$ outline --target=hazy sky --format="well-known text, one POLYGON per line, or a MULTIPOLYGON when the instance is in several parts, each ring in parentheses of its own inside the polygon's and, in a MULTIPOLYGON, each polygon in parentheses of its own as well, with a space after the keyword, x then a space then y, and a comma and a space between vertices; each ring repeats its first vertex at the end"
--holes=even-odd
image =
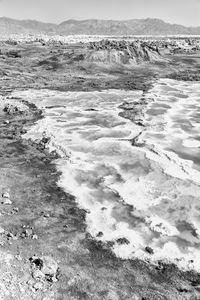
POLYGON ((35 19, 47 22, 52 22, 59 23, 68 19, 85 19, 89 18, 108 19, 117 19, 148 18, 146 17, 155 18, 159 18, 171 23, 176 23, 193 26, 200 26, 200 0, 0 0, 0 16, 3 16, 20 19, 35 19))

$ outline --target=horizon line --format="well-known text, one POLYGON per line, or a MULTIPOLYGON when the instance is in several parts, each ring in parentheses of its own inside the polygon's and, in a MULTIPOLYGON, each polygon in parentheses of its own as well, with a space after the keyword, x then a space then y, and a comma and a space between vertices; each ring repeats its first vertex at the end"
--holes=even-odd
POLYGON ((49 22, 36 19, 21 19, 8 17, 4 16, 0 16, 0 19, 4 19, 2 18, 18 21, 31 21, 38 22, 46 24, 58 25, 57 26, 65 22, 70 21, 79 21, 77 22, 86 21, 91 21, 89 20, 98 21, 107 21, 122 22, 126 22, 134 20, 146 20, 150 19, 151 20, 158 20, 163 22, 167 24, 173 25, 177 25, 189 28, 196 28, 200 27, 200 25, 194 26, 189 26, 178 23, 171 23, 159 18, 147 17, 149 18, 142 18, 124 19, 108 19, 92 18, 82 19, 76 18, 78 19, 72 19, 74 18, 67 19, 59 23, 49 22))

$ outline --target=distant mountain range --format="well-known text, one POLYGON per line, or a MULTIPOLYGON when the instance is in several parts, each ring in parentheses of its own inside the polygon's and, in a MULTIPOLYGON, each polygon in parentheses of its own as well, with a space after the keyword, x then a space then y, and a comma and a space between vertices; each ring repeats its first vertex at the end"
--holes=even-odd
POLYGON ((77 34, 100 35, 168 35, 200 35, 200 27, 187 27, 180 25, 167 23, 159 19, 135 19, 123 21, 105 20, 96 20, 94 19, 78 21, 79 20, 68 20, 59 24, 45 23, 37 21, 29 20, 18 20, 2 17, 0 19, 0 34, 6 35, 11 34, 40 34, 38 33, 50 34, 73 35, 77 34))

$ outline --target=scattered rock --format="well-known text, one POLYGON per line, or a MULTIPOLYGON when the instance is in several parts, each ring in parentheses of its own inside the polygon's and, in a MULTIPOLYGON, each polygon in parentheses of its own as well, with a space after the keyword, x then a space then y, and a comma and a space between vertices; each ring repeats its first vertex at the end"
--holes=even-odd
POLYGON ((0 234, 6 233, 5 232, 5 231, 1 226, 0 228, 0 234))
POLYGON ((8 232, 7 235, 7 239, 10 240, 15 238, 15 236, 10 232, 8 232))
POLYGON ((18 212, 20 210, 18 209, 20 208, 17 207, 13 208, 14 213, 15 212, 18 212))
POLYGON ((8 232, 7 235, 8 238, 13 238, 15 236, 10 232, 8 232))
POLYGON ((102 237, 103 236, 103 232, 99 232, 96 236, 97 237, 102 237))
POLYGON ((34 256, 29 259, 33 266, 37 268, 41 269, 43 265, 43 263, 42 259, 36 256, 34 256))
POLYGON ((2 198, 8 198, 9 199, 10 198, 10 194, 8 192, 4 192, 2 195, 2 198))
POLYGON ((108 209, 106 207, 102 207, 101 210, 104 211, 108 209))
POLYGON ((12 205, 12 201, 8 198, 4 198, 1 203, 5 205, 12 205))
POLYGON ((188 293, 190 290, 188 288, 184 287, 181 287, 177 289, 180 293, 188 293))
POLYGON ((5 239, 1 237, 3 236, 0 236, 0 237, 0 246, 4 246, 5 244, 5 239))
POLYGON ((48 256, 44 256, 43 258, 42 256, 43 263, 43 267, 42 265, 41 271, 46 275, 52 276, 52 277, 56 276, 58 268, 58 265, 55 261, 55 260, 48 256))
POLYGON ((26 282, 28 285, 32 287, 34 285, 35 281, 32 277, 31 279, 26 282))
POLYGON ((126 244, 130 244, 129 240, 125 238, 119 238, 118 240, 117 238, 117 243, 121 245, 126 244))
POLYGON ((66 224, 65 226, 64 224, 65 232, 70 233, 78 230, 77 229, 75 226, 74 226, 66 224))
POLYGON ((45 275, 44 274, 41 270, 37 269, 35 270, 34 270, 32 274, 33 278, 37 280, 41 280, 45 278, 45 275))
POLYGON ((58 265, 54 259, 49 256, 44 256, 40 258, 35 256, 33 256, 30 260, 32 264, 32 268, 41 272, 40 274, 38 271, 35 276, 41 276, 41 273, 42 273, 44 277, 45 275, 45 279, 51 282, 56 282, 57 280, 57 276, 59 272, 59 270, 58 265))
POLYGON ((140 121, 136 122, 137 125, 144 127, 144 124, 140 121))
MULTIPOLYGON (((113 241, 109 241, 105 244, 109 247, 112 248, 115 244, 115 242, 113 241)), ((103 245, 99 244, 100 247, 103 247, 101 246, 103 245)))
POLYGON ((36 282, 33 286, 33 287, 36 291, 39 290, 43 289, 43 285, 42 282, 36 282))
POLYGON ((154 254, 154 251, 151 247, 147 246, 146 248, 145 246, 145 251, 149 253, 150 254, 154 254))
POLYGON ((38 238, 38 237, 35 233, 32 237, 32 239, 33 239, 37 240, 38 238))
POLYGON ((134 294, 132 300, 140 300, 141 298, 139 296, 135 295, 134 294))
POLYGON ((16 255, 15 257, 18 261, 22 261, 22 257, 20 255, 16 255))
POLYGON ((33 236, 33 230, 30 228, 26 228, 28 229, 23 230, 21 234, 21 237, 24 238, 31 238, 29 237, 33 236))
POLYGON ((48 213, 43 212, 43 214, 42 212, 43 217, 48 218, 50 217, 50 214, 48 213))
POLYGON ((93 108, 89 108, 84 111, 93 111, 91 112, 96 111, 98 111, 98 110, 93 108))

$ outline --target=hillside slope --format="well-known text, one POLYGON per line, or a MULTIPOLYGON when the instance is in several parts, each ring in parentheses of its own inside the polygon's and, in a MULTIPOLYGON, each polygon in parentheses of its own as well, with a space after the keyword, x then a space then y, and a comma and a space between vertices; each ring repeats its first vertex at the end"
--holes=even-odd
POLYGON ((136 19, 124 21, 104 20, 97 20, 93 19, 89 20, 83 20, 79 21, 75 20, 68 20, 58 25, 49 23, 45 23, 37 21, 29 20, 16 20, 8 18, 2 17, 0 20, 0 34, 37 34, 41 33, 48 34, 74 35, 77 34, 100 35, 167 35, 177 35, 181 34, 192 35, 200 35, 200 27, 185 27, 181 25, 170 24, 158 19, 136 19))
POLYGON ((189 27, 185 27, 181 25, 176 25, 170 24, 158 19, 132 19, 134 20, 120 21, 98 20, 85 20, 83 21, 69 20, 58 25, 56 29, 59 33, 67 35, 68 34, 86 34, 109 35, 164 35, 169 34, 173 35, 178 34, 187 34, 196 35, 200 34, 200 27, 193 28, 189 27))
POLYGON ((55 24, 45 23, 37 21, 31 20, 25 20, 19 21, 21 20, 16 20, 8 18, 3 17, 1 18, 0 19, 0 34, 34 34, 55 32, 56 25, 55 24))

